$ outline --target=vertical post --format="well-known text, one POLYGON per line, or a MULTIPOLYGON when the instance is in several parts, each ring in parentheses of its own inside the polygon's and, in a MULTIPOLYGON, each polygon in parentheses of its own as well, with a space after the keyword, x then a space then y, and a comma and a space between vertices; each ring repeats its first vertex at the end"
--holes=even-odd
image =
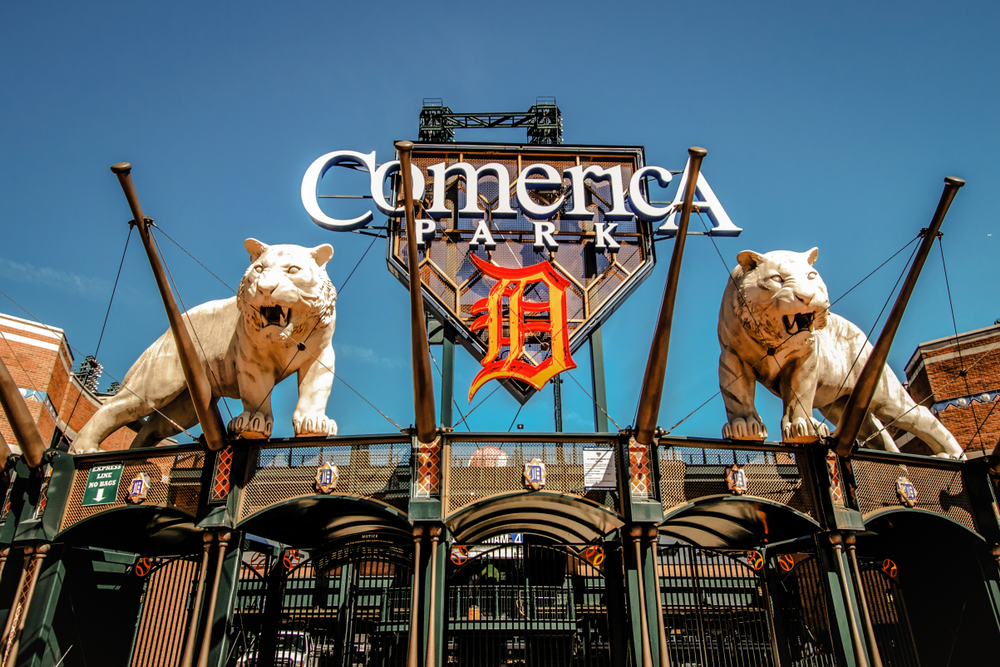
POLYGON ((607 402, 602 332, 600 328, 596 328, 590 335, 590 347, 592 382, 594 397, 594 417, 595 431, 599 433, 605 433, 609 431, 609 424, 607 414, 607 402))
POLYGON ((653 667, 652 661, 646 600, 644 578, 644 570, 641 555, 641 541, 643 530, 641 526, 633 525, 629 533, 633 543, 639 596, 639 616, 641 639, 642 667, 653 667))
MULTIPOLYGON (((29 611, 31 602, 43 564, 43 560, 52 546, 48 544, 41 544, 35 549, 34 560, 34 570, 33 575, 28 583, 28 588, 24 603, 19 617, 17 627, 13 631, 15 636, 6 656, 5 667, 14 667, 17 659, 20 646, 20 640, 24 629, 26 617, 29 611)), ((10 613, 14 613, 13 607, 10 613)))
POLYGON ((852 640, 859 667, 869 667, 861 636, 859 631, 850 588, 843 563, 843 536, 838 532, 832 532, 828 536, 834 552, 834 557, 837 573, 846 607, 846 611, 852 640))
POLYGON ((436 651, 437 647, 436 608, 437 602, 436 598, 437 584, 437 564, 438 546, 443 528, 436 525, 431 527, 429 531, 431 539, 430 565, 431 573, 429 588, 429 608, 427 622, 427 636, 426 667, 437 667, 437 660, 436 651))
POLYGON ((181 667, 191 667, 194 659, 194 650, 200 617, 202 599, 207 572, 211 546, 214 535, 210 532, 203 532, 203 554, 193 607, 181 662, 181 667))
POLYGON ((414 555, 413 582, 411 593, 410 631, 407 661, 407 667, 419 667, 419 630, 420 594, 421 562, 421 543, 424 531, 423 526, 413 525, 414 555))
MULTIPOLYGON (((562 380, 558 375, 551 380, 553 389, 554 413, 554 430, 557 434, 563 432, 563 421, 561 389, 562 380)), ((560 453, 562 451, 560 447, 560 453)))
POLYGON ((185 325, 149 232, 147 220, 144 216, 130 174, 132 166, 128 163, 117 163, 110 168, 116 174, 127 199, 152 269, 165 308, 192 403, 205 437, 206 445, 213 451, 221 450, 225 446, 226 431, 214 400, 205 368, 195 348, 189 332, 185 325))
POLYGON ((455 333, 451 325, 444 323, 443 328, 442 353, 442 376, 440 418, 441 427, 450 428, 454 426, 453 408, 454 396, 455 333))
POLYGON ((662 600, 662 594, 660 588, 660 581, 658 555, 658 530, 656 526, 649 526, 646 533, 653 562, 654 578, 656 588, 654 592, 656 603, 656 609, 658 617, 657 623, 660 667, 670 667, 667 639, 664 624, 664 616, 662 600))
POLYGON ((206 626, 202 641, 201 649, 198 662, 198 667, 207 667, 212 637, 212 627, 218 595, 218 591, 224 563, 224 557, 228 543, 231 538, 231 533, 223 532, 218 535, 218 551, 215 575, 207 611, 206 626))
POLYGON ((852 533, 848 533, 845 538, 846 548, 856 586, 862 613, 862 619, 871 654, 873 667, 883 667, 879 652, 867 602, 867 598, 860 570, 856 552, 856 536, 852 533))
POLYGON ((29 551, 30 547, 25 549, 25 554, 20 576, 19 581, 15 590, 15 596, 9 611, 4 630, 2 640, 5 647, 10 642, 14 619, 17 614, 17 609, 21 592, 25 585, 26 579, 29 569, 29 551))
POLYGON ((452 448, 451 439, 449 434, 445 434, 441 436, 441 455, 440 459, 441 481, 440 497, 442 517, 449 511, 450 505, 450 480, 452 464, 452 448))

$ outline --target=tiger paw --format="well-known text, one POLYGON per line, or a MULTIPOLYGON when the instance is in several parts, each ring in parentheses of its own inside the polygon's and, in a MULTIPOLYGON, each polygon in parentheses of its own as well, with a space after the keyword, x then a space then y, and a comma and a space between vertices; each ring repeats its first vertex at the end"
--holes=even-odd
POLYGON ((796 418, 791 420, 783 419, 782 428, 782 442, 793 444, 801 444, 814 443, 829 436, 829 431, 827 426, 823 423, 811 418, 807 419, 796 418))
POLYGON ((742 440, 763 441, 767 438, 767 430, 765 426, 759 419, 754 416, 749 416, 745 418, 736 418, 731 421, 724 424, 722 431, 722 437, 725 439, 742 440))
POLYGON ((322 413, 310 413, 303 415, 293 417, 293 424, 295 437, 316 436, 333 436, 337 435, 338 429, 336 422, 322 413))
POLYGON ((266 439, 270 437, 273 426, 273 418, 261 412, 253 412, 245 411, 232 419, 228 424, 227 429, 230 435, 247 439, 266 439))

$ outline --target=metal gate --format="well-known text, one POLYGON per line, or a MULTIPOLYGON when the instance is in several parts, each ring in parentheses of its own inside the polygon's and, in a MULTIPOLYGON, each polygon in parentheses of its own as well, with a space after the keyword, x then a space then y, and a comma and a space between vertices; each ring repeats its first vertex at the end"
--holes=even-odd
POLYGON ((676 667, 698 666, 705 667, 741 665, 766 667, 778 663, 773 654, 763 555, 756 551, 727 552, 682 545, 670 545, 658 549, 658 572, 663 605, 663 621, 668 643, 671 666, 676 667))
POLYGON ((233 653, 232 664, 240 653, 239 667, 303 664, 309 667, 393 667, 405 665, 409 635, 410 597, 413 575, 412 556, 408 549, 377 543, 362 543, 344 546, 332 551, 309 553, 292 549, 282 553, 280 558, 264 558, 257 568, 244 566, 234 621, 243 645, 233 653))
POLYGON ((773 600, 776 622, 783 637, 782 650, 787 650, 792 667, 834 667, 838 664, 833 648, 824 575, 813 553, 789 553, 776 556, 770 564, 776 574, 778 585, 773 592, 773 600))
POLYGON ((158 559, 140 558, 134 568, 134 574, 146 577, 131 666, 136 667, 161 667, 179 664, 192 606, 192 600, 198 585, 199 563, 194 557, 178 557, 170 559, 158 559))
POLYGON ((609 634, 603 570, 604 552, 597 546, 540 545, 522 541, 520 535, 501 537, 492 543, 453 546, 448 564, 445 648, 446 664, 464 667, 494 667, 515 665, 527 667, 604 667, 610 664, 609 634))
POLYGON ((892 558, 880 559, 858 558, 862 583, 875 636, 878 649, 883 667, 920 667, 902 592, 898 584, 898 569, 892 558))

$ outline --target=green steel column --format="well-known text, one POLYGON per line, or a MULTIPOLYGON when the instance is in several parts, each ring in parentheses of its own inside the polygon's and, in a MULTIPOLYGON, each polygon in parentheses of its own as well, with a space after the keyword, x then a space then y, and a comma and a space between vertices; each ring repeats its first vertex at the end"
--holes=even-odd
POLYGON ((590 345, 594 406, 594 417, 595 431, 599 433, 606 433, 610 429, 607 414, 607 403, 602 335, 601 328, 596 328, 590 336, 590 345))
POLYGON ((825 588, 827 600, 831 639, 838 663, 847 667, 863 667, 856 658, 855 644, 852 640, 850 612, 845 602, 845 592, 839 572, 843 565, 842 560, 838 566, 839 552, 835 551, 827 534, 817 534, 815 540, 818 563, 822 579, 819 584, 825 588))
POLYGON ((623 559, 625 546, 620 531, 616 531, 605 540, 604 545, 605 556, 604 569, 606 576, 605 583, 606 591, 605 595, 609 628, 609 638, 611 661, 611 667, 628 667, 635 663, 632 647, 635 646, 634 637, 630 638, 629 610, 632 602, 631 587, 626 578, 619 573, 627 573, 627 558, 623 559))
POLYGON ((48 667, 59 662, 63 652, 68 648, 60 646, 53 630, 53 620, 65 577, 65 568, 60 558, 44 559, 44 554, 40 553, 34 557, 43 557, 37 564, 33 582, 34 590, 27 609, 22 617, 20 632, 11 647, 12 656, 8 659, 8 664, 20 667, 48 667), (17 659, 14 663, 10 658, 17 659))
POLYGON ((236 534, 232 544, 239 545, 226 553, 220 570, 217 584, 218 596, 218 603, 211 619, 211 635, 214 639, 208 659, 208 665, 215 667, 225 667, 231 649, 232 637, 230 630, 233 611, 236 607, 239 588, 243 551, 241 543, 242 534, 236 534))
POLYGON ((454 426, 453 408, 455 344, 455 331, 450 325, 442 324, 444 328, 442 346, 442 370, 440 423, 443 428, 450 428, 454 426))
POLYGON ((424 582, 425 593, 423 606, 425 623, 423 628, 426 650, 424 663, 426 667, 440 667, 443 662, 442 648, 445 631, 446 584, 445 579, 445 562, 447 550, 447 543, 443 526, 431 526, 428 531, 430 538, 429 552, 426 561, 426 570, 424 582))

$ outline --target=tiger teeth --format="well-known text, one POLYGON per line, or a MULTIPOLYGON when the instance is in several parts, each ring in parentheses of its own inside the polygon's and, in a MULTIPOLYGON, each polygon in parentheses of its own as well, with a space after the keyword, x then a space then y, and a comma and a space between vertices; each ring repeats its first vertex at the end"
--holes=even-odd
POLYGON ((261 306, 259 311, 264 322, 265 326, 277 325, 280 328, 287 326, 290 316, 290 309, 284 308, 280 306, 261 306))
POLYGON ((786 331, 790 335, 794 335, 800 332, 805 331, 810 329, 812 325, 815 313, 798 313, 791 317, 787 315, 783 316, 783 321, 786 331))

